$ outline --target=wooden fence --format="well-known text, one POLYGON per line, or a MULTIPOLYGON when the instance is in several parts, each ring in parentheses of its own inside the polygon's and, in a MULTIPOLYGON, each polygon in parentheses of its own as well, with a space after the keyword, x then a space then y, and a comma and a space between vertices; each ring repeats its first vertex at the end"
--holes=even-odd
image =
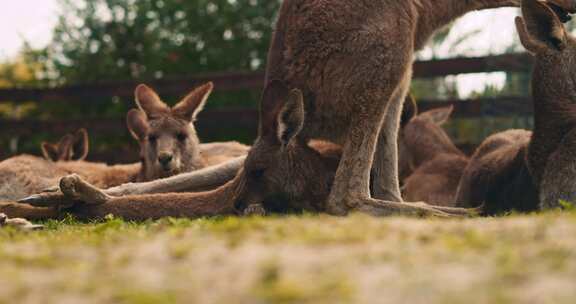
MULTIPOLYGON (((52 88, 22 88, 0 89, 0 103, 33 101, 40 103, 58 102, 65 101, 72 106, 80 106, 87 100, 110 100, 114 97, 118 97, 122 100, 132 100, 133 91, 138 82, 128 81, 124 82, 105 82, 94 84, 83 84, 52 88)), ((414 78, 427 78, 472 73, 495 72, 528 72, 532 66, 532 58, 526 54, 509 54, 496 56, 473 58, 460 58, 418 62, 414 63, 414 78)), ((82 127, 87 128, 91 133, 110 134, 126 133, 123 118, 100 118, 88 120, 61 120, 55 121, 33 120, 0 120, 0 129, 2 133, 7 132, 12 136, 26 137, 40 132, 50 134, 63 134, 82 127)), ((195 85, 208 81, 213 81, 218 91, 234 91, 243 89, 262 90, 264 76, 262 72, 231 72, 197 75, 186 78, 153 80, 147 82, 164 95, 180 95, 195 85)), ((418 100, 422 110, 450 104, 455 106, 455 117, 470 118, 485 116, 508 116, 512 113, 516 115, 526 116, 533 113, 529 97, 500 97, 472 100, 418 100)), ((228 128, 243 129, 255 135, 257 120, 257 111, 252 108, 246 109, 207 110, 201 114, 198 124, 199 134, 213 134, 224 125, 228 128)), ((0 147, 0 159, 8 156, 7 149, 0 147)), ((94 158, 101 160, 110 160, 109 155, 102 154, 94 158)))

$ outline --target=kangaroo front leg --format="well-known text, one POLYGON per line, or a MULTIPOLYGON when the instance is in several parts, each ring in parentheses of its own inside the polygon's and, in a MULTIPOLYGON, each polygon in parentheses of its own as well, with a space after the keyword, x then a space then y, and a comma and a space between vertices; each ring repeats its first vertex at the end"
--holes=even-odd
POLYGON ((402 202, 401 192, 399 184, 398 163, 398 135, 400 119, 401 114, 405 97, 408 91, 411 77, 411 73, 408 73, 390 101, 386 113, 379 135, 377 146, 374 155, 374 162, 372 166, 372 173, 371 180, 373 198, 398 202, 402 202))

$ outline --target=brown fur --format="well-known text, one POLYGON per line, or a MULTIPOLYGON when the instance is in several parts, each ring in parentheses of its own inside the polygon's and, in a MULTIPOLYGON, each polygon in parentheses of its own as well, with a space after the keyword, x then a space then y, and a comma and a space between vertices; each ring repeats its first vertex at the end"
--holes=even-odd
POLYGON ((401 130, 399 143, 400 159, 407 158, 410 166, 415 169, 413 173, 405 179, 402 190, 404 198, 409 201, 424 201, 443 206, 454 206, 454 201, 460 178, 468 162, 468 158, 456 147, 441 126, 447 121, 453 110, 452 106, 429 111, 415 117, 401 130))
POLYGON ((556 13, 546 5, 534 0, 523 0, 522 5, 523 18, 517 18, 516 22, 522 43, 536 58, 532 79, 532 93, 534 101, 535 128, 532 134, 526 131, 509 131, 494 135, 486 140, 472 158, 459 187, 457 202, 472 204, 484 203, 487 215, 511 210, 528 211, 558 207, 560 199, 574 202, 576 190, 572 182, 576 173, 572 146, 576 143, 574 136, 576 124, 576 117, 573 113, 576 86, 573 82, 573 74, 576 57, 576 42, 566 31, 556 13))

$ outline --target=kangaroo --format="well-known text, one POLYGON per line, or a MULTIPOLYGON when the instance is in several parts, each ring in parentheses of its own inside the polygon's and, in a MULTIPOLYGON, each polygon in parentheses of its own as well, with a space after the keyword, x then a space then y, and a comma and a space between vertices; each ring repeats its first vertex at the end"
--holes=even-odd
POLYGON ((41 145, 42 154, 44 159, 54 161, 70 161, 74 160, 81 161, 87 157, 89 149, 89 142, 87 130, 82 128, 78 130, 73 134, 68 134, 62 137, 58 142, 54 144, 47 142, 42 142, 41 145))
MULTIPOLYGON (((74 173, 78 174, 90 182, 101 187, 108 187, 120 185, 129 182, 147 181, 203 168, 208 164, 201 152, 199 141, 192 122, 203 107, 213 87, 212 83, 208 83, 194 90, 172 109, 161 101, 157 94, 148 87, 141 85, 136 88, 136 100, 140 109, 133 109, 127 113, 127 125, 132 135, 138 140, 140 145, 141 163, 111 166, 105 164, 80 161, 64 161, 54 162, 27 155, 19 156, 0 162, 0 201, 14 201, 57 184, 61 177, 74 173)), ((209 152, 226 152, 225 144, 214 144, 205 148, 209 152)), ((227 150, 237 154, 242 150, 239 143, 227 150)), ((43 145, 45 154, 52 158, 49 146, 43 145)), ((64 151, 65 158, 71 153, 64 151)), ((86 133, 80 132, 81 138, 86 133)), ((72 140, 68 137, 67 143, 72 140)))
MULTIPOLYGON (((304 124, 304 104, 302 92, 296 89, 291 90, 278 81, 272 81, 263 92, 259 129, 259 135, 236 176, 226 184, 212 191, 196 193, 176 193, 137 195, 113 197, 84 181, 80 176, 74 175, 63 178, 60 183, 61 190, 70 200, 85 202, 85 204, 73 204, 68 210, 81 219, 95 219, 111 214, 130 220, 155 219, 168 216, 196 218, 194 217, 261 212, 297 212, 301 211, 318 212, 327 212, 327 201, 340 159, 340 148, 336 145, 315 141, 306 143, 298 136, 304 124)), ((413 208, 405 208, 406 203, 394 203, 403 214, 420 215, 428 214, 425 209, 413 208)), ((448 207, 435 207, 444 215, 466 215, 469 211, 448 207)), ((47 206, 39 203, 35 206, 47 206)))
POLYGON ((533 132, 522 130, 510 130, 493 135, 486 139, 473 155, 459 185, 457 200, 467 206, 484 203, 485 213, 491 215, 513 210, 520 211, 532 211, 560 207, 560 201, 576 202, 576 189, 573 180, 576 175, 575 160, 573 152, 576 141, 576 121, 574 97, 576 96, 576 87, 572 82, 576 56, 576 40, 570 36, 563 26, 561 20, 550 6, 536 0, 522 0, 522 17, 517 17, 516 24, 521 43, 536 58, 532 78, 532 89, 535 126, 533 132))
POLYGON ((400 160, 405 159, 413 170, 412 174, 403 180, 402 194, 407 201, 423 201, 442 206, 454 206, 455 197, 461 176, 468 163, 468 158, 453 143, 441 126, 448 120, 453 110, 453 105, 428 111, 414 117, 400 130, 399 141, 400 160))

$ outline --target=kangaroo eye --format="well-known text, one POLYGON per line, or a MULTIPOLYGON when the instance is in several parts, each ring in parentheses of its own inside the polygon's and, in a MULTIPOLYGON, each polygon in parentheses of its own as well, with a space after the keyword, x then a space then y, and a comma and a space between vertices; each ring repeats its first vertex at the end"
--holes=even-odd
POLYGON ((156 143, 158 138, 157 137, 156 135, 149 135, 148 137, 148 141, 153 144, 155 144, 156 143))
POLYGON ((258 169, 250 172, 250 176, 255 179, 259 179, 264 175, 265 171, 265 169, 258 169))
POLYGON ((177 140, 181 142, 182 142, 186 141, 187 137, 185 133, 178 133, 176 136, 177 140))

